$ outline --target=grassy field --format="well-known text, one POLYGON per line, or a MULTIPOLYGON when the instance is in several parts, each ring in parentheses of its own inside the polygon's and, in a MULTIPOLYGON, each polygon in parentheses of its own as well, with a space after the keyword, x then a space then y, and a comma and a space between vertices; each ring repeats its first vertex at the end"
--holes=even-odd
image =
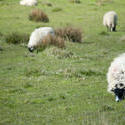
POLYGON ((125 125, 125 101, 115 102, 114 96, 107 92, 107 87, 106 74, 111 61, 118 55, 125 52, 125 0, 108 0, 100 5, 97 1, 100 0, 81 0, 81 4, 72 3, 67 0, 46 0, 52 4, 52 8, 44 4, 45 0, 39 0, 38 6, 32 7, 19 6, 19 0, 0 0, 0 125, 125 125), (55 47, 49 47, 38 53, 30 54, 25 45, 21 44, 15 45, 6 43, 5 38, 6 35, 14 32, 29 34, 37 27, 43 27, 46 26, 50 26, 55 28, 69 26, 80 27, 83 32, 83 43, 78 43, 66 42, 66 49, 59 49, 55 47), (113 10, 117 12, 119 19, 117 28, 117 32, 107 32, 106 28, 102 24, 102 20, 104 13, 111 10, 113 10), (35 8, 41 8, 48 16, 51 22, 47 23, 35 22, 29 21, 28 16, 30 11, 35 8))

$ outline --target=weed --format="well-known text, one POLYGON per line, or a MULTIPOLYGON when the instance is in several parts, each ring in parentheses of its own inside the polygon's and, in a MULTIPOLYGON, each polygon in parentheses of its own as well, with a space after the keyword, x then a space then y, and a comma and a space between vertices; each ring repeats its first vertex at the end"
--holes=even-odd
POLYGON ((38 9, 34 9, 34 11, 33 9, 29 15, 29 20, 36 21, 37 22, 41 22, 39 21, 44 22, 49 22, 49 18, 48 17, 42 10, 38 9))
POLYGON ((0 37, 4 36, 3 35, 0 31, 0 37))
POLYGON ((0 51, 3 51, 3 49, 0 45, 0 51))
POLYGON ((52 12, 57 12, 62 11, 62 8, 57 8, 59 7, 52 9, 52 12))
POLYGON ((103 110, 103 112, 106 111, 111 111, 116 110, 114 108, 108 105, 103 105, 100 111, 102 112, 103 110))
POLYGON ((60 28, 55 30, 57 36, 59 36, 63 38, 64 39, 68 39, 69 41, 76 42, 82 42, 82 34, 81 29, 77 28, 70 27, 66 27, 64 28, 60 28))
POLYGON ((29 39, 29 35, 27 34, 22 34, 14 32, 12 33, 11 33, 7 35, 5 35, 5 39, 7 43, 18 44, 24 43, 28 43, 29 39))
POLYGON ((82 74, 86 76, 104 76, 106 74, 100 73, 102 72, 91 70, 92 69, 88 70, 82 70, 81 69, 80 74, 82 74))
POLYGON ((55 98, 53 97, 49 97, 48 100, 50 102, 55 100, 55 98))
POLYGON ((43 44, 39 46, 42 47, 40 46, 45 47, 46 47, 51 45, 56 46, 60 48, 64 48, 65 47, 65 43, 63 39, 61 37, 57 36, 48 35, 43 39, 42 43, 43 44))
POLYGON ((63 59, 70 58, 74 57, 74 53, 70 52, 72 51, 68 51, 65 49, 58 49, 57 47, 53 47, 53 48, 48 49, 46 52, 49 57, 50 55, 55 57, 59 59, 63 59))
POLYGON ((107 32, 103 31, 98 34, 102 35, 109 35, 107 32))
POLYGON ((25 93, 25 90, 22 88, 14 88, 11 90, 9 90, 9 93, 21 93, 19 94, 25 93))
POLYGON ((125 41, 125 36, 122 36, 120 39, 120 41, 125 41))
POLYGON ((28 84, 27 82, 24 86, 24 88, 28 88, 33 87, 33 84, 28 82, 28 84))
POLYGON ((100 6, 102 5, 103 7, 106 3, 110 3, 114 1, 112 0, 97 0, 97 5, 100 6))
POLYGON ((81 3, 81 1, 79 0, 70 0, 70 2, 75 3, 81 3))
POLYGON ((48 2, 42 2, 42 4, 47 6, 52 7, 52 3, 48 2))
POLYGON ((41 75, 40 70, 36 69, 29 69, 31 70, 26 70, 24 74, 26 74, 24 75, 28 77, 33 76, 37 76, 37 77, 41 75))

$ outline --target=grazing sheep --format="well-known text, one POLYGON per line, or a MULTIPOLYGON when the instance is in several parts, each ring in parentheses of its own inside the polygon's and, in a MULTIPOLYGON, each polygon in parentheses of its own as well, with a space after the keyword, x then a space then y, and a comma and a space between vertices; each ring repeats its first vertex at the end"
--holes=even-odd
POLYGON ((108 88, 108 92, 114 92, 115 96, 116 96, 116 100, 117 102, 123 99, 124 99, 125 95, 125 53, 116 58, 114 60, 111 64, 111 66, 110 66, 107 74, 108 88))
POLYGON ((112 33, 112 31, 116 31, 116 27, 118 18, 117 14, 113 11, 110 11, 106 13, 103 17, 103 25, 107 27, 107 30, 110 30, 112 33))
POLYGON ((53 28, 49 27, 40 27, 42 28, 35 29, 31 34, 30 39, 28 44, 28 48, 30 52, 33 52, 35 48, 36 48, 40 45, 41 45, 43 39, 48 35, 54 35, 55 33, 53 28))
POLYGON ((20 5, 28 6, 32 6, 37 5, 37 0, 21 0, 20 3, 20 5))

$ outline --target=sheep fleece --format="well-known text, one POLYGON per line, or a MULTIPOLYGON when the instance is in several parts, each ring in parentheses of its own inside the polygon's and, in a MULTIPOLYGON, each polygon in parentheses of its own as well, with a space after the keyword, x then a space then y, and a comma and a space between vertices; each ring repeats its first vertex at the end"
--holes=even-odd
POLYGON ((30 6, 37 5, 37 0, 21 0, 20 3, 20 5, 30 6))
POLYGON ((109 28, 113 27, 117 25, 117 21, 118 19, 117 14, 113 11, 109 11, 111 12, 108 12, 104 15, 103 20, 103 25, 109 27, 109 28))
POLYGON ((123 54, 122 54, 118 57, 114 59, 114 60, 111 64, 108 71, 107 75, 108 87, 108 92, 112 92, 112 89, 113 91, 116 87, 116 86, 121 89, 125 87, 125 53, 123 54), (122 82, 123 85, 122 86, 120 85, 122 82))
POLYGON ((49 27, 40 27, 42 28, 35 29, 31 34, 30 39, 28 45, 28 47, 37 47, 40 43, 41 45, 41 43, 45 36, 47 36, 49 34, 54 35, 54 31, 53 28, 49 27))

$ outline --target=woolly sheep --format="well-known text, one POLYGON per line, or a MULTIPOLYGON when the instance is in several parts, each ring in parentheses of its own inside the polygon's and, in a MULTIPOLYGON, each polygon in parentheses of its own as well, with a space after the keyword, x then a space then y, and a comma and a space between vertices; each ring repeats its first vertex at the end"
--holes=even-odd
POLYGON ((50 35, 55 35, 54 29, 50 27, 40 27, 42 28, 35 29, 31 34, 30 39, 28 44, 28 48, 30 52, 33 52, 35 48, 36 48, 40 45, 42 41, 45 37, 45 36, 50 35))
POLYGON ((37 0, 21 0, 20 3, 20 5, 31 6, 37 5, 37 0))
POLYGON ((115 60, 111 63, 111 67, 110 65, 107 75, 108 87, 108 92, 113 93, 115 94, 116 98, 116 100, 117 102, 123 99, 124 99, 125 95, 125 53, 123 54, 122 54, 118 57, 114 59, 115 60))
POLYGON ((107 30, 110 30, 111 32, 116 30, 116 28, 118 17, 116 13, 117 12, 111 11, 107 12, 103 17, 103 25, 107 27, 107 30))

